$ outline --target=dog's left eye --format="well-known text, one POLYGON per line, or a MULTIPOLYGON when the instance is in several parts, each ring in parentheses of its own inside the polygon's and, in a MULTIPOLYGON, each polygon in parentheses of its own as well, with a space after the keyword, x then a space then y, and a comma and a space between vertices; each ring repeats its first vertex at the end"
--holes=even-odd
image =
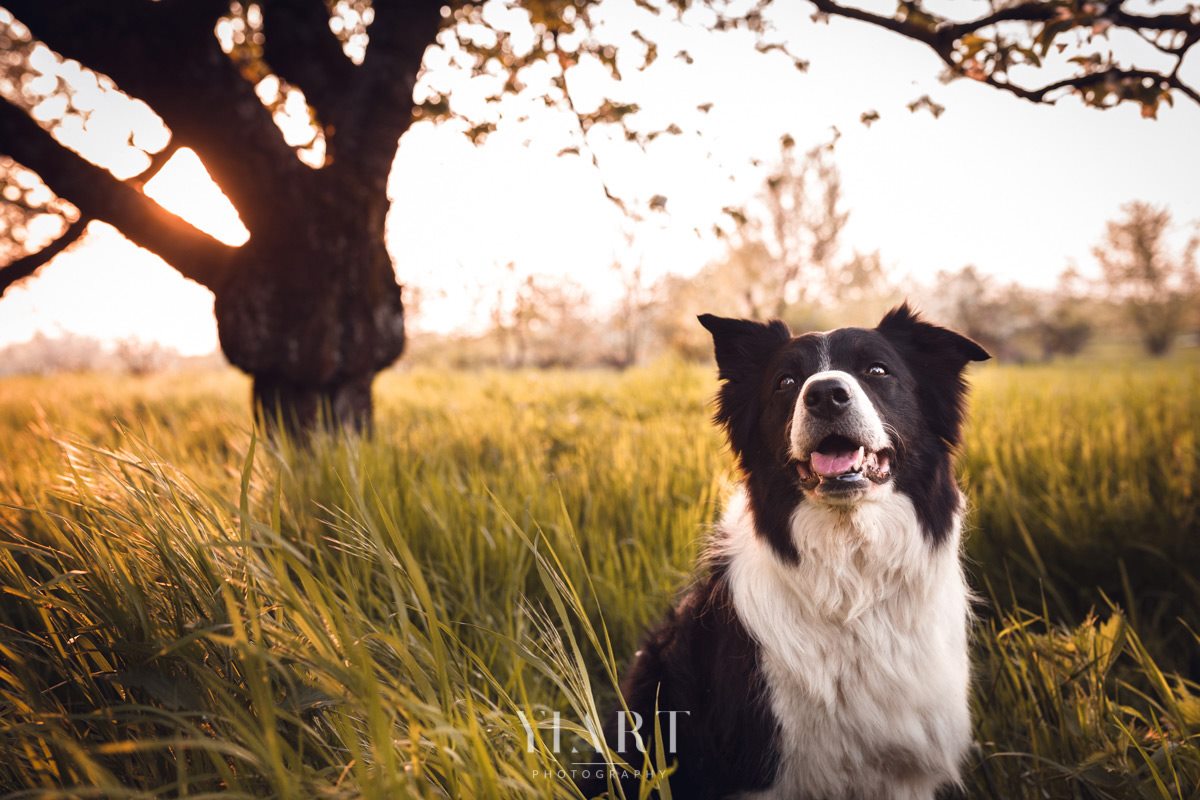
POLYGON ((889 374, 887 368, 883 365, 879 363, 875 363, 866 369, 866 374, 870 376, 885 376, 889 374))
POLYGON ((791 388, 796 385, 796 381, 794 377, 785 375, 778 380, 777 389, 782 390, 791 388))

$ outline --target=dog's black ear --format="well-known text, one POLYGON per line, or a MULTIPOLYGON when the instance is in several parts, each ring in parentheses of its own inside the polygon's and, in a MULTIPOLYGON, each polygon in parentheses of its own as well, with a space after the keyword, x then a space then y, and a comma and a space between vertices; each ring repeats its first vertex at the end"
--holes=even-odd
POLYGON ((927 322, 906 302, 886 313, 876 330, 887 338, 904 357, 915 376, 925 415, 936 433, 952 446, 958 443, 963 416, 966 390, 963 374, 968 362, 990 360, 990 354, 975 341, 954 331, 927 322))
POLYGON ((986 361, 992 357, 982 346, 969 338, 949 329, 926 322, 919 313, 905 302, 887 313, 878 325, 877 330, 894 343, 910 344, 913 354, 924 359, 935 359, 944 363, 953 363, 956 369, 961 370, 970 361, 986 361))
POLYGON ((753 445, 755 425, 759 415, 760 398, 763 373, 776 350, 791 339, 791 334, 786 324, 778 320, 762 323, 747 320, 722 318, 706 314, 698 317, 701 324, 712 334, 719 376, 723 383, 717 397, 716 422, 725 428, 732 448, 744 461, 753 445))
POLYGON ((720 379, 728 381, 741 382, 758 378, 758 374, 778 347, 790 340, 791 334, 786 324, 778 319, 765 323, 741 319, 725 318, 703 313, 697 319, 712 335, 720 379))

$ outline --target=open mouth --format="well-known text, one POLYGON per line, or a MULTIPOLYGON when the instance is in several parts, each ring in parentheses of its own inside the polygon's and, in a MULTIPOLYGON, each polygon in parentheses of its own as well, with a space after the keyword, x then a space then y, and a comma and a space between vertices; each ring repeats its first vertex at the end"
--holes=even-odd
POLYGON ((836 434, 825 437, 813 450, 808 458, 796 462, 800 482, 805 489, 832 493, 867 489, 872 484, 878 485, 887 482, 891 477, 892 452, 889 448, 871 452, 863 445, 844 436, 836 434))

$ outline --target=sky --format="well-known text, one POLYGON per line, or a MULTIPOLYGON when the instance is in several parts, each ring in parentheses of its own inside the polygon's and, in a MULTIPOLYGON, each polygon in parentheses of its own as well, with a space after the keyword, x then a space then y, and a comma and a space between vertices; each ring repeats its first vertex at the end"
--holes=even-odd
MULTIPOLYGON (((877 251, 901 285, 969 264, 1000 278, 1048 288, 1067 265, 1094 271, 1091 251, 1122 204, 1137 199, 1168 206, 1181 224, 1200 219, 1200 108, 1183 99, 1149 121, 1132 105, 1097 112, 1068 97, 1055 106, 1038 106, 968 80, 940 84, 938 59, 922 45, 853 21, 812 22, 807 4, 793 2, 776 21, 781 39, 811 66, 803 73, 780 53, 757 54, 747 33, 709 35, 696 26, 651 28, 629 1, 609 2, 605 19, 613 30, 643 29, 659 40, 660 59, 642 75, 630 67, 620 92, 644 109, 633 122, 650 129, 678 120, 685 134, 660 137, 643 152, 594 129, 589 140, 601 170, 588 157, 558 154, 578 141, 573 116, 538 109, 520 98, 505 100, 506 119, 529 113, 528 123, 505 123, 478 147, 452 125, 416 124, 401 140, 389 184, 393 202, 387 233, 399 280, 421 294, 413 331, 480 330, 502 288, 525 274, 571 279, 603 306, 620 290, 614 262, 640 264, 649 280, 668 273, 691 274, 721 254, 722 242, 711 233, 725 206, 743 204, 756 193, 785 132, 803 148, 825 142, 839 131, 835 152, 850 220, 842 239, 845 250, 877 251), (666 210, 633 224, 603 195, 603 185, 637 205, 658 194, 667 198, 666 210), (947 110, 938 118, 905 106, 927 92, 947 110), (690 66, 671 55, 683 47, 696 59, 690 66), (858 120, 867 109, 881 115, 869 128, 858 120), (700 115, 695 106, 710 102, 713 110, 700 115)), ((108 340, 137 337, 198 355, 217 348, 211 295, 105 225, 93 222, 84 240, 0 299, 0 346, 42 333, 72 332, 108 340)), ((239 244, 247 234, 191 151, 181 151, 146 188, 155 199, 220 238, 239 244)), ((465 109, 486 89, 460 82, 439 53, 429 52, 425 84, 449 86, 465 109)), ((143 105, 115 104, 109 116, 153 140, 156 127, 143 105)), ((579 106, 599 99, 606 79, 585 69, 571 83, 579 106)), ((79 132, 79 149, 100 162, 117 151, 83 143, 90 132, 79 132)), ((1200 84, 1200 57, 1193 53, 1182 74, 1200 84)), ((641 62, 636 46, 621 54, 626 67, 641 62)), ((1127 41, 1116 46, 1152 60, 1127 41)))

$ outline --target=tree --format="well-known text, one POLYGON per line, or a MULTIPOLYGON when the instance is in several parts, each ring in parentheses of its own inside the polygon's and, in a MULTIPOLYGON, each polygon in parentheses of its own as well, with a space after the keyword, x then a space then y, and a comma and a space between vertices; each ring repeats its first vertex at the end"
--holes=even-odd
POLYGON ((735 314, 760 319, 784 317, 788 309, 806 306, 828 292, 837 281, 835 260, 841 233, 850 215, 841 209, 841 178, 832 156, 832 145, 817 146, 797 157, 793 138, 786 134, 781 140, 780 160, 765 180, 755 208, 726 208, 736 225, 725 260, 708 271, 710 280, 739 300, 735 314))
POLYGON ((1055 290, 1043 305, 1034 324, 1034 331, 1040 345, 1043 359, 1048 360, 1056 356, 1074 356, 1079 354, 1091 339, 1094 331, 1091 315, 1085 307, 1088 302, 1084 279, 1072 266, 1060 274, 1055 290))
MULTIPOLYGON (((370 420, 373 376, 400 356, 405 343, 404 308, 384 240, 388 175, 399 137, 416 118, 465 118, 465 132, 477 139, 496 127, 493 111, 506 95, 525 92, 533 66, 546 65, 550 76, 540 95, 548 104, 568 110, 577 122, 579 145, 563 150, 596 160, 588 135, 597 125, 617 124, 635 145, 681 129, 643 130, 630 123, 637 105, 608 98, 592 109, 577 106, 569 84, 575 68, 586 61, 601 63, 620 81, 616 47, 593 21, 594 0, 450 0, 444 11, 442 0, 112 0, 101 11, 89 0, 1 0, 17 20, 0 30, 0 152, 39 177, 55 198, 28 210, 30 220, 57 202, 62 234, 39 253, 19 253, 0 273, 0 291, 29 275, 80 236, 91 220, 103 220, 215 294, 221 346, 231 362, 253 376, 255 402, 302 425, 312 424, 324 404, 338 422, 362 426, 370 420), (79 127, 90 111, 73 105, 67 89, 55 115, 31 117, 28 58, 41 42, 59 57, 79 62, 91 78, 148 104, 171 132, 167 146, 150 149, 144 172, 121 180, 61 143, 64 128, 79 127), (141 191, 142 184, 180 147, 193 149, 239 213, 251 239, 241 247, 225 245, 164 210, 141 191), (426 48, 435 44, 465 62, 465 71, 494 85, 480 119, 435 90, 417 102, 413 92, 426 48), (288 141, 274 120, 296 99, 311 123, 304 141, 288 141), (514 36, 513 15, 530 36, 514 36)), ((883 27, 932 47, 946 64, 948 76, 974 78, 1034 102, 1050 102, 1071 90, 1096 107, 1133 100, 1149 114, 1177 94, 1200 99, 1178 76, 1178 64, 1200 36, 1195 10, 1150 15, 1126 12, 1122 2, 1015 1, 970 21, 953 21, 906 0, 892 17, 877 15, 827 0, 812 0, 819 18, 842 16, 883 27), (1092 42, 1119 28, 1137 33, 1176 64, 1163 72, 1120 64, 1092 42), (1029 89, 1010 81, 1008 67, 1053 61, 1060 46, 1080 54, 1058 67, 1072 74, 1029 89)), ((771 28, 771 0, 636 0, 636 14, 697 17, 712 30, 750 30, 762 52, 782 53, 804 68, 771 28)), ((636 29, 631 32, 646 68, 658 58, 658 44, 636 29)))
MULTIPOLYGON (((183 146, 192 149, 236 208, 252 238, 242 247, 227 246, 165 211, 130 182, 120 180, 55 141, 56 127, 77 112, 68 106, 58 119, 43 127, 17 104, 0 102, 0 150, 37 174, 56 195, 74 205, 80 218, 65 235, 81 234, 82 220, 102 219, 215 294, 221 346, 231 362, 252 375, 256 403, 303 425, 311 423, 324 403, 338 421, 362 426, 370 419, 372 378, 400 355, 404 344, 403 305, 384 240, 388 177, 397 142, 413 118, 413 89, 424 52, 442 22, 439 1, 377 0, 371 6, 371 42, 360 64, 353 64, 332 32, 325 3, 267 0, 259 6, 230 5, 226 0, 121 1, 98 13, 86 0, 5 0, 5 5, 29 31, 25 46, 34 40, 107 76, 122 90, 147 102, 171 130, 171 141, 163 156, 183 146), (325 150, 320 170, 301 162, 254 89, 269 65, 275 76, 302 89, 319 122, 325 150), (239 19, 243 34, 227 54, 213 31, 222 17, 239 19)), ((10 283, 10 271, 28 272, 28 262, 17 261, 0 273, 10 283)), ((21 29, 12 26, 5 35, 15 40, 21 29)))
POLYGON ((1050 335, 1042 326, 1055 324, 1048 321, 1047 314, 1052 314, 1053 298, 1013 282, 999 285, 994 278, 969 265, 954 272, 940 271, 929 290, 931 294, 926 305, 937 317, 981 344, 998 359, 1021 362, 1048 354, 1045 348, 1046 337, 1050 335))
POLYGON ((956 271, 939 271, 934 281, 936 293, 926 305, 931 314, 983 346, 999 358, 1007 357, 1006 341, 1012 333, 1007 328, 1011 318, 1006 309, 993 279, 972 265, 968 265, 956 271))
MULTIPOLYGON (((491 314, 492 324, 491 333, 499 340, 501 362, 507 367, 567 367, 580 366, 595 356, 594 324, 586 315, 588 306, 586 294, 575 282, 564 279, 549 279, 543 276, 526 275, 513 286, 511 291, 499 291, 491 314)), ((509 274, 514 275, 513 265, 509 264, 509 274)))
POLYGON ((621 283, 621 294, 607 326, 611 335, 615 337, 611 351, 606 360, 612 366, 623 369, 633 366, 641 358, 653 321, 652 316, 655 305, 654 289, 645 279, 643 262, 640 257, 614 261, 613 268, 621 283))
POLYGON ((147 342, 134 337, 128 337, 117 342, 113 352, 114 359, 129 375, 144 376, 160 372, 179 357, 178 353, 156 342, 147 342))
POLYGON ((1060 274, 1055 288, 1050 290, 1033 289, 1016 283, 999 284, 994 278, 969 265, 955 271, 940 271, 931 285, 924 289, 923 306, 936 316, 980 343, 1000 360, 1023 362, 1037 358, 1048 360, 1056 356, 1073 356, 1079 354, 1092 337, 1095 311, 1085 282, 1075 269, 1069 267, 1060 274))
POLYGON ((1200 234, 1194 234, 1179 253, 1171 254, 1167 239, 1172 225, 1170 212, 1136 200, 1122 207, 1123 218, 1107 222, 1104 242, 1093 251, 1101 267, 1110 297, 1125 309, 1142 339, 1146 351, 1153 356, 1163 355, 1169 350, 1183 323, 1185 313, 1196 297, 1197 268, 1196 256, 1200 241, 1200 234))
POLYGON ((778 171, 767 178, 764 197, 768 215, 766 244, 778 263, 778 281, 773 293, 773 305, 770 316, 781 317, 790 305, 809 304, 820 289, 827 288, 833 281, 832 272, 840 235, 850 215, 841 209, 841 175, 832 159, 832 145, 812 148, 798 161, 794 152, 795 143, 789 135, 781 140, 781 158, 778 171))

